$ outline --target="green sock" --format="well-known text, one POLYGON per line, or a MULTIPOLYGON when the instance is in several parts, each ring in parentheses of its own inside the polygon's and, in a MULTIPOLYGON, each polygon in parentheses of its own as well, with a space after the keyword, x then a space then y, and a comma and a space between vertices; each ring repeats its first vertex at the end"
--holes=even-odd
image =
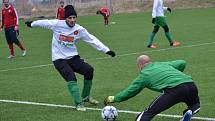
POLYGON ((172 43, 173 39, 171 34, 169 33, 171 32, 165 32, 165 35, 169 42, 170 43, 172 43))
POLYGON ((92 80, 84 80, 84 85, 82 93, 82 97, 84 98, 90 95, 90 92, 92 84, 92 80))
POLYGON ((69 81, 68 84, 68 88, 70 93, 74 99, 75 104, 77 105, 81 103, 82 103, 82 101, 80 95, 79 88, 76 81, 69 81))
POLYGON ((157 33, 152 32, 148 40, 148 42, 147 46, 152 45, 154 38, 156 34, 157 33))

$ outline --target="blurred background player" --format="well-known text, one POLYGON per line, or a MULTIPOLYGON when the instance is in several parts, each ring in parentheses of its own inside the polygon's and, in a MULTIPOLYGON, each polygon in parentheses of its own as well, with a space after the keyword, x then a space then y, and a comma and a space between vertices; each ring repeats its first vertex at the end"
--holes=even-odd
POLYGON ((109 9, 104 7, 105 8, 101 8, 95 13, 97 14, 101 14, 104 18, 104 25, 108 25, 109 23, 109 19, 110 13, 109 9))
POLYGON ((64 9, 64 1, 61 0, 60 2, 60 6, 57 10, 56 18, 60 20, 64 20, 65 19, 64 14, 65 10, 64 9))
POLYGON ((84 28, 76 23, 77 18, 77 14, 75 10, 72 5, 67 5, 65 8, 65 20, 60 20, 56 19, 52 20, 46 20, 28 21, 24 23, 29 27, 41 27, 49 29, 53 31, 52 46, 52 60, 54 64, 55 67, 61 75, 67 82, 68 88, 71 95, 74 99, 75 104, 76 106, 76 110, 83 111, 87 110, 86 109, 83 104, 83 102, 88 102, 92 104, 98 104, 99 102, 91 97, 90 94, 92 84, 92 80, 94 75, 94 68, 90 65, 80 58, 79 54, 78 54, 76 45, 79 40, 83 40, 85 42, 89 44, 96 49, 109 55, 113 58, 115 56, 115 52, 110 50, 107 46, 106 46, 94 36, 91 34, 84 28), (84 86, 82 92, 80 96, 79 88, 77 84, 77 79, 75 73, 75 72, 80 74, 84 76, 84 86))
POLYGON ((105 99, 104 103, 106 105, 110 103, 119 102, 125 101, 135 96, 139 93, 145 88, 147 88, 153 91, 159 92, 162 94, 156 98, 150 105, 147 109, 138 115, 136 121, 151 121, 154 116, 167 109, 181 102, 186 103, 187 107, 187 109, 185 109, 183 113, 184 115, 181 121, 189 121, 193 114, 197 113, 200 109, 200 104, 197 87, 193 81, 192 77, 183 73, 184 69, 185 69, 186 63, 184 60, 179 60, 164 62, 151 62, 151 60, 149 56, 145 55, 142 55, 137 58, 137 67, 140 72, 138 76, 132 82, 128 87, 120 92, 114 96, 109 96, 105 99))
POLYGON ((3 4, 4 6, 2 8, 2 16, 1 31, 2 31, 4 27, 5 35, 9 48, 10 52, 10 54, 8 58, 13 58, 14 56, 14 52, 13 43, 14 43, 20 48, 22 52, 22 56, 25 56, 26 54, 26 50, 23 46, 21 42, 19 41, 17 37, 19 34, 18 26, 19 24, 19 19, 15 8, 11 5, 10 6, 9 0, 3 0, 3 4))
POLYGON ((150 36, 148 40, 147 47, 150 48, 157 48, 155 47, 157 46, 152 44, 155 36, 156 34, 159 30, 160 26, 164 29, 166 38, 167 38, 170 44, 170 46, 179 46, 180 44, 180 42, 174 41, 172 36, 170 32, 169 33, 169 28, 166 22, 164 14, 164 10, 168 10, 171 14, 171 9, 167 7, 164 7, 163 2, 163 0, 154 0, 152 14, 152 23, 154 24, 154 28, 153 31, 150 36))

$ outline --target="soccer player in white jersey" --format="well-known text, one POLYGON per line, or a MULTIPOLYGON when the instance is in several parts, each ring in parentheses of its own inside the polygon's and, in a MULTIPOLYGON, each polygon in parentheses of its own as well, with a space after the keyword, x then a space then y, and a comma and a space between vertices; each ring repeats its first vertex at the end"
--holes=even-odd
POLYGON ((159 30, 160 26, 164 29, 166 38, 167 38, 170 45, 171 46, 175 47, 180 45, 180 42, 174 41, 172 36, 170 32, 169 33, 169 28, 166 22, 164 14, 164 10, 168 10, 171 14, 171 9, 167 7, 164 7, 163 2, 163 0, 154 0, 152 14, 152 23, 154 24, 154 28, 153 31, 150 36, 148 40, 147 47, 150 48, 156 48, 156 45, 153 44, 153 41, 156 34, 159 30))
POLYGON ((89 44, 93 47, 100 51, 101 51, 113 57, 115 56, 115 52, 110 50, 107 46, 106 46, 94 36, 88 32, 85 28, 77 24, 76 25, 77 14, 73 6, 68 4, 65 8, 65 20, 56 20, 58 19, 50 20, 46 20, 28 21, 24 23, 29 27, 43 27, 49 29, 53 31, 52 44, 52 60, 54 64, 55 67, 61 75, 67 82, 68 88, 71 95, 74 99, 75 105, 76 105, 76 109, 80 111, 85 111, 86 109, 83 104, 84 102, 88 102, 92 104, 98 104, 99 102, 90 96, 90 92, 92 84, 93 74, 94 70, 93 67, 80 58, 77 51, 76 44, 80 39, 89 44), (84 86, 82 92, 82 94, 80 94, 78 85, 77 84, 77 80, 75 74, 75 72, 80 74, 84 76, 84 86))

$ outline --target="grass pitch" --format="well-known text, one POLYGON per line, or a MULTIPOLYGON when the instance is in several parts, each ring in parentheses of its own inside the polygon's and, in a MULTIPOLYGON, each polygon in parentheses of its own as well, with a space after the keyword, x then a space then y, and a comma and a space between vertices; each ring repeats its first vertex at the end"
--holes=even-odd
MULTIPOLYGON (((183 45, 177 48, 170 47, 161 28, 154 41, 157 44, 158 48, 154 50, 146 48, 146 42, 153 28, 151 21, 151 13, 114 14, 110 17, 110 21, 116 23, 106 27, 103 24, 103 19, 99 16, 82 16, 78 17, 78 23, 88 29, 88 31, 96 36, 106 45, 116 52, 118 56, 115 58, 106 58, 106 55, 98 51, 81 41, 77 45, 80 56, 86 60, 90 64, 94 67, 95 73, 93 82, 92 95, 101 102, 98 106, 93 106, 87 105, 87 107, 98 108, 103 108, 102 104, 104 98, 109 95, 113 95, 125 88, 137 76, 136 59, 140 54, 147 54, 151 57, 153 61, 166 61, 178 59, 183 59, 187 61, 186 73, 192 76, 199 89, 199 94, 201 102, 201 109, 199 113, 194 116, 215 118, 214 113, 215 112, 214 103, 215 99, 214 94, 215 76, 214 78, 215 68, 214 64, 215 56, 215 25, 214 8, 206 9, 175 10, 172 14, 166 14, 169 27, 174 39, 181 42, 183 45)), ((21 51, 16 47, 15 52, 16 57, 13 59, 6 59, 9 53, 3 32, 0 36, 1 43, 0 46, 0 100, 15 100, 47 103, 67 105, 73 105, 73 100, 70 96, 65 82, 52 65, 51 58, 51 42, 52 32, 46 29, 36 28, 30 29, 24 26, 24 21, 20 21, 20 40, 24 40, 23 41, 28 53, 26 57, 21 57, 21 51)), ((30 105, 0 102, 0 121, 101 121, 100 112, 89 110, 85 112, 79 112, 69 108, 64 108, 30 105)), ((159 93, 153 92, 145 88, 142 92, 135 97, 125 102, 113 104, 118 109, 136 111, 143 111, 159 93)), ((161 113, 173 115, 181 115, 186 106, 183 104, 179 104, 161 113)), ((118 121, 133 121, 136 116, 135 114, 119 113, 118 121)), ((155 116, 154 121, 171 121, 180 119, 155 116)), ((82 87, 83 77, 77 74, 78 84, 82 87)))

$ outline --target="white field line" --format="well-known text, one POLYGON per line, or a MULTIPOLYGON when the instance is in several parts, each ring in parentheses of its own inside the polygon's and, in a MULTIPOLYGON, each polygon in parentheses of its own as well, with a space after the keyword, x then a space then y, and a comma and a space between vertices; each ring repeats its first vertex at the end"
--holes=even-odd
MULTIPOLYGON (((147 53, 153 52, 157 52, 169 50, 181 49, 185 48, 189 48, 201 46, 215 44, 215 42, 208 42, 210 43, 205 43, 193 45, 182 46, 176 47, 172 47, 161 49, 154 49, 145 51, 139 52, 130 53, 117 55, 117 57, 121 57, 126 56, 135 55, 147 53)), ((101 58, 96 58, 96 60, 98 60, 101 59, 100 60, 109 58, 111 57, 103 57, 101 58)))
POLYGON ((44 65, 39 65, 26 67, 23 67, 11 69, 0 70, 0 72, 12 71, 17 70, 29 69, 33 68, 37 68, 49 66, 54 65, 52 64, 46 64, 44 65))
MULTIPOLYGON (((132 53, 120 54, 115 57, 120 57, 133 55, 144 54, 144 53, 157 52, 169 50, 181 49, 186 48, 190 48, 195 47, 208 45, 215 44, 215 42, 208 42, 210 43, 205 43, 193 45, 182 46, 176 47, 172 47, 161 49, 149 50, 147 51, 137 52, 132 53)), ((43 64, 45 65, 40 65, 25 67, 23 67, 11 69, 0 70, 0 72, 5 72, 10 71, 21 70, 25 69, 38 68, 49 66, 51 66, 54 64, 43 64)), ((95 60, 97 60, 110 59, 110 57, 103 57, 99 58, 95 58, 95 60)), ((89 60, 88 58, 87 60, 89 60)))
MULTIPOLYGON (((63 105, 56 104, 42 103, 35 102, 23 101, 6 100, 5 100, 0 100, 0 102, 4 103, 8 103, 23 104, 33 105, 42 106, 53 107, 68 108, 73 108, 74 110, 75 106, 63 105)), ((175 115, 163 114, 158 114, 158 116, 163 117, 177 118, 181 118, 183 116, 179 115, 175 115)), ((199 117, 192 117, 192 119, 200 120, 211 121, 215 121, 215 118, 199 117)), ((141 113, 136 111, 122 110, 118 110, 118 112, 123 113, 137 114, 141 113)), ((97 108, 91 108, 87 107, 87 110, 101 111, 103 109, 97 108)))

